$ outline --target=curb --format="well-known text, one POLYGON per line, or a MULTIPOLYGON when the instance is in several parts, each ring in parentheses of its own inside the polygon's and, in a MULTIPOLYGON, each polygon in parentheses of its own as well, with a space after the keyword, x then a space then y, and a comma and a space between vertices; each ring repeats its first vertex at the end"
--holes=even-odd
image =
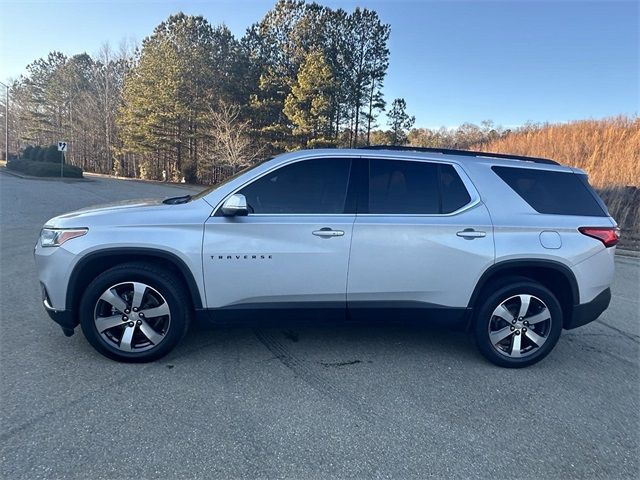
POLYGON ((615 254, 619 256, 626 257, 636 258, 640 258, 640 251, 631 250, 619 249, 617 247, 615 254))
POLYGON ((89 172, 84 172, 84 175, 90 177, 94 177, 110 179, 124 180, 133 182, 146 183, 169 186, 187 189, 192 190, 196 189, 200 189, 204 190, 208 185, 201 185, 182 183, 169 182, 165 182, 157 180, 151 180, 141 179, 104 174, 89 172))

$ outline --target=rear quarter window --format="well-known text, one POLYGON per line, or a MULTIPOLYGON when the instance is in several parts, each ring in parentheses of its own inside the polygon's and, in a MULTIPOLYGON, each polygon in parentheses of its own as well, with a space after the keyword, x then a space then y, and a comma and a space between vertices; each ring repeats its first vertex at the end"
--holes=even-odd
POLYGON ((559 172, 524 168, 495 166, 491 169, 512 189, 535 210, 540 213, 548 214, 584 216, 607 216, 607 212, 599 204, 597 195, 592 189, 587 182, 582 179, 580 175, 567 172, 559 172))
POLYGON ((456 211, 469 203, 471 198, 463 182, 453 166, 443 164, 439 166, 440 172, 441 209, 441 213, 447 214, 456 211))

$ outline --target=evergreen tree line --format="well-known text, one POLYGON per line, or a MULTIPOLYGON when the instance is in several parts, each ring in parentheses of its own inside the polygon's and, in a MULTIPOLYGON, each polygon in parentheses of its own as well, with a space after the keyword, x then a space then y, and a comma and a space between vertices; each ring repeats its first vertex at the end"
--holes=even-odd
MULTIPOLYGON (((213 26, 203 17, 178 13, 159 24, 137 49, 124 45, 116 52, 106 45, 94 57, 84 53, 70 57, 55 51, 27 66, 25 74, 11 84, 9 125, 11 153, 29 146, 46 146, 62 139, 70 143, 67 161, 88 171, 143 178, 206 183, 215 182, 257 159, 292 149, 342 146, 351 147, 379 143, 437 146, 451 139, 452 132, 411 129, 416 119, 408 114, 404 99, 395 99, 388 110, 382 91, 389 63, 389 25, 383 24, 375 11, 361 8, 349 12, 299 0, 279 0, 263 19, 248 28, 242 39, 236 39, 225 25, 213 26), (387 110, 387 129, 382 130, 381 114, 387 110)), ((502 133, 486 126, 476 128, 485 137, 502 133)))

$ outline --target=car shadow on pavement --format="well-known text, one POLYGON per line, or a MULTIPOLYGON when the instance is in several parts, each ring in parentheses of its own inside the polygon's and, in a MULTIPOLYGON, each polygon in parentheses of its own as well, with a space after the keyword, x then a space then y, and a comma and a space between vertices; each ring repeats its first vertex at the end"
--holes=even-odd
POLYGON ((336 368, 369 361, 369 357, 378 355, 405 356, 407 352, 428 353, 431 361, 458 362, 477 361, 479 357, 470 332, 428 325, 423 322, 407 321, 344 322, 278 321, 271 320, 248 323, 238 326, 224 326, 201 322, 194 322, 185 338, 177 348, 175 357, 185 358, 200 352, 214 351, 220 346, 245 345, 249 342, 267 349, 277 356, 286 351, 295 351, 298 358, 303 358, 307 353, 315 358, 326 353, 327 362, 320 361, 323 366, 336 368))

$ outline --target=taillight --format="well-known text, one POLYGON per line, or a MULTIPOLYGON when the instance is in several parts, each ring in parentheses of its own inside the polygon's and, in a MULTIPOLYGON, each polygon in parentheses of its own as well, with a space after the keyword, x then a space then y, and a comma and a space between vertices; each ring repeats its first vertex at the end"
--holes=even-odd
POLYGON ((620 232, 619 228, 615 227, 581 227, 578 229, 582 234, 601 240, 605 247, 611 247, 616 245, 619 241, 620 236, 620 232))

